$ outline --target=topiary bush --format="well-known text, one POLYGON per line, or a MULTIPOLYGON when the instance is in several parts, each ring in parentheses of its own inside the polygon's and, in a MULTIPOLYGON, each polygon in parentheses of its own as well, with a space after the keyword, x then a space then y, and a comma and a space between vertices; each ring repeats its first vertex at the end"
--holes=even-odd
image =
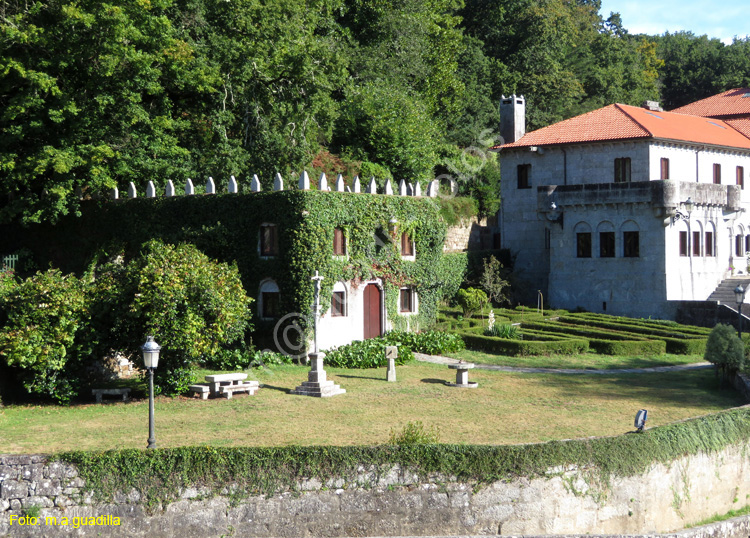
POLYGON ((714 365, 718 373, 721 372, 723 380, 726 381, 727 377, 735 374, 743 367, 744 359, 744 345, 737 335, 736 330, 729 325, 719 324, 714 327, 709 335, 706 345, 704 359, 714 365))
POLYGON ((464 317, 469 318, 477 311, 482 311, 488 301, 488 298, 486 293, 480 289, 470 287, 468 288, 459 290, 455 297, 458 304, 462 309, 464 317))

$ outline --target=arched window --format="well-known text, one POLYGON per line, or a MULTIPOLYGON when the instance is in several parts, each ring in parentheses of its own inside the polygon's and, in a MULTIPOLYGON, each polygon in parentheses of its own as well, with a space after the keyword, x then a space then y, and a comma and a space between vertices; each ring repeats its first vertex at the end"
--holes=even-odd
POLYGON ((613 224, 608 221, 602 221, 597 227, 599 246, 599 256, 602 258, 606 258, 615 257, 616 244, 615 235, 615 229, 613 224))
POLYGON ((280 317, 280 295, 279 288, 275 281, 267 279, 261 282, 259 291, 258 306, 258 310, 262 319, 275 319, 280 317))
POLYGON ((696 221, 692 221, 691 224, 692 229, 691 248, 691 252, 693 257, 699 257, 703 255, 704 250, 703 239, 702 226, 700 222, 696 221))
POLYGON ((621 228, 623 240, 623 257, 640 257, 640 248, 639 227, 634 221, 630 220, 623 223, 621 228))
POLYGON ((581 258, 590 258, 592 255, 592 237, 591 228, 588 223, 580 222, 573 228, 576 235, 576 257, 581 258))
POLYGON ((744 226, 740 225, 735 236, 735 256, 745 256, 744 245, 744 233, 745 235, 744 226))
POLYGON ((704 236, 704 256, 709 257, 716 257, 716 237, 715 228, 714 224, 709 222, 706 227, 706 230, 704 236))
POLYGON ((344 317, 348 315, 348 308, 347 301, 348 295, 346 287, 343 282, 336 282, 333 289, 331 303, 331 315, 334 317, 344 317))

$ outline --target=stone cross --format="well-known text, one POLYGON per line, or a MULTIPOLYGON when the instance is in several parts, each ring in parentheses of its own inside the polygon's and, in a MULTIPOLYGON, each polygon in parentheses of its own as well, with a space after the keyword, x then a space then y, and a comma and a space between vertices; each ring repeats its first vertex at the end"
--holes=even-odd
POLYGON ((316 270, 315 275, 311 279, 314 283, 314 349, 314 353, 318 353, 318 320, 320 312, 320 293, 321 283, 324 277, 319 275, 318 271, 316 270))

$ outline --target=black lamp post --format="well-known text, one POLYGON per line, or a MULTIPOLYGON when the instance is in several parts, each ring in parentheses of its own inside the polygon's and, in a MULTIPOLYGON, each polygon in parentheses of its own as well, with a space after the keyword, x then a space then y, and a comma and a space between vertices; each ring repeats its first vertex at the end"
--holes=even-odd
POLYGON ((156 444, 154 424, 154 401, 153 378, 154 369, 158 366, 159 354, 161 347, 154 340, 153 336, 148 336, 145 344, 141 348, 145 365, 149 373, 149 435, 147 448, 152 449, 156 449, 156 444))
POLYGON ((739 337, 741 340, 742 334, 742 305, 744 301, 745 289, 743 289, 742 285, 738 285, 734 290, 736 301, 738 306, 739 326, 739 337))

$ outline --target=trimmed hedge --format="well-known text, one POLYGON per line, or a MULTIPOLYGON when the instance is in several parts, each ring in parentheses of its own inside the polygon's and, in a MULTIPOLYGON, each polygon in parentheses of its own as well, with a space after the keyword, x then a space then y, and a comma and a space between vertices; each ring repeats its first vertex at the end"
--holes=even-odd
POLYGON ((567 354, 579 354, 588 351, 590 343, 586 340, 578 339, 518 340, 511 340, 468 333, 460 333, 468 349, 503 355, 514 356, 542 355, 554 353, 567 354))
POLYGON ((589 342, 590 348, 600 354, 613 355, 638 355, 653 354, 660 355, 665 353, 667 345, 663 340, 645 340, 641 341, 629 340, 612 340, 590 339, 589 342))
POLYGON ((589 338, 590 348, 598 353, 609 355, 627 355, 662 354, 666 352, 667 346, 665 340, 641 338, 631 333, 622 333, 618 331, 608 331, 592 329, 587 326, 583 329, 579 326, 570 326, 554 321, 546 321, 542 323, 523 323, 524 335, 528 332, 528 327, 547 333, 551 333, 550 329, 557 331, 551 334, 562 334, 589 338))

